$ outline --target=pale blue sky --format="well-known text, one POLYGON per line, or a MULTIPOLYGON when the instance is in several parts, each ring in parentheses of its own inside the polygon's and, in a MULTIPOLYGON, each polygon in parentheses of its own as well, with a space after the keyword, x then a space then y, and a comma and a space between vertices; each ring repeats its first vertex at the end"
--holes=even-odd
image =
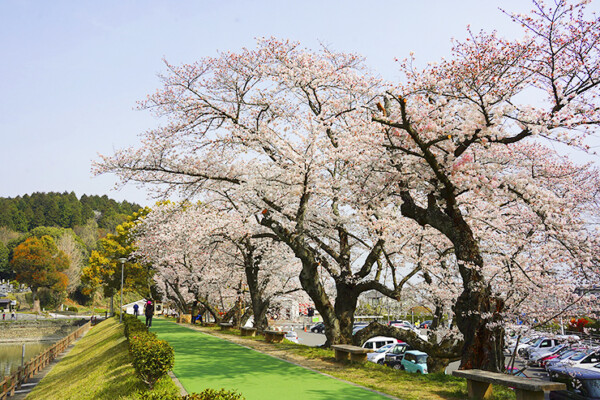
POLYGON ((0 196, 15 196, 36 191, 73 191, 77 194, 106 194, 112 198, 151 204, 142 190, 130 186, 114 192, 115 176, 91 177, 90 166, 97 153, 111 154, 114 149, 135 144, 139 133, 158 124, 148 112, 134 111, 135 103, 159 87, 158 73, 164 71, 162 57, 174 64, 191 62, 204 56, 214 56, 219 49, 235 51, 243 47, 253 47, 256 37, 270 36, 301 41, 304 46, 316 48, 320 42, 340 51, 356 52, 365 56, 370 67, 386 79, 398 78, 394 57, 404 58, 413 50, 420 62, 435 61, 448 54, 451 37, 464 38, 468 23, 475 29, 497 30, 504 36, 516 36, 519 30, 498 9, 499 5, 511 11, 527 11, 532 5, 525 0, 385 1, 368 0, 354 1, 224 1, 92 1, 0 0, 0 134, 2 150, 0 154, 0 196))

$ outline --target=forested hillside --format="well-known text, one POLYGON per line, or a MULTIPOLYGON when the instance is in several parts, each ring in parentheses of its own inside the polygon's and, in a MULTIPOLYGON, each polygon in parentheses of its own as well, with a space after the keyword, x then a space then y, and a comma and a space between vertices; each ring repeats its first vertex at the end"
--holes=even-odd
POLYGON ((105 195, 101 196, 94 195, 90 196, 82 195, 80 199, 73 193, 36 193, 30 195, 18 196, 14 198, 0 198, 0 227, 6 227, 13 231, 26 232, 40 226, 50 226, 66 228, 72 228, 76 226, 83 225, 92 217, 97 216, 98 227, 111 231, 124 220, 124 216, 129 215, 141 208, 139 205, 125 201, 119 202, 109 198, 105 195))
POLYGON ((13 198, 0 198, 0 279, 13 279, 26 285, 36 292, 42 307, 51 308, 59 306, 67 296, 80 303, 91 301, 90 292, 85 290, 81 282, 82 269, 88 265, 90 254, 97 248, 99 240, 116 231, 116 227, 126 221, 127 217, 142 209, 139 205, 125 201, 118 202, 105 196, 94 196, 83 195, 78 199, 75 193, 55 193, 49 192, 20 196, 13 198), (53 267, 51 261, 64 260, 61 264, 53 267))

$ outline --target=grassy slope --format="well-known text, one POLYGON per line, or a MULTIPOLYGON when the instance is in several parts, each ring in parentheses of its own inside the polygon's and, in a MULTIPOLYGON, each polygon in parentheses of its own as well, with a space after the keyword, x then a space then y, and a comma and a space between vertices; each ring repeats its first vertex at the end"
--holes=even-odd
MULTIPOLYGON (((54 400, 76 399, 80 400, 105 399, 109 400, 132 397, 137 390, 144 390, 144 385, 136 376, 130 362, 126 340, 123 334, 123 329, 116 319, 112 318, 91 329, 75 346, 34 389, 27 398, 34 400, 43 399, 54 400)), ((173 385, 171 379, 166 379, 162 385, 173 385)))

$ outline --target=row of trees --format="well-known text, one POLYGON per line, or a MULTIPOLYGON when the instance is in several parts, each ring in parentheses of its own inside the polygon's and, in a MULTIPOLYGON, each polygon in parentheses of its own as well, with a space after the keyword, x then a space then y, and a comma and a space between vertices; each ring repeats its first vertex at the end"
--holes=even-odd
POLYGON ((93 195, 89 196, 84 194, 78 199, 75 193, 36 192, 30 195, 18 196, 14 198, 0 198, 0 227, 5 227, 13 231, 26 232, 40 226, 50 226, 66 228, 72 228, 83 225, 92 218, 96 218, 95 211, 100 215, 97 219, 98 227, 113 231, 118 223, 122 222, 124 215, 129 215, 139 210, 140 206, 126 201, 120 202, 110 199, 106 195, 102 196, 93 195))
MULTIPOLYGON (((97 173, 115 172, 124 184, 131 181, 153 186, 160 194, 202 199, 202 206, 188 205, 151 217, 140 235, 149 242, 139 250, 160 272, 166 288, 187 279, 184 287, 200 300, 209 297, 209 288, 236 289, 236 281, 226 266, 236 265, 252 272, 252 263, 259 262, 259 271, 272 265, 262 262, 265 253, 270 262, 287 261, 275 268, 281 276, 293 275, 325 320, 328 344, 352 342, 352 323, 359 295, 372 289, 399 301, 409 280, 420 286, 440 315, 450 314, 459 334, 439 328, 429 344, 457 337, 463 349, 448 351, 448 355, 461 354, 461 368, 503 369, 504 320, 524 311, 533 319, 545 320, 568 309, 585 306, 589 296, 576 296, 574 289, 598 282, 598 234, 591 226, 597 219, 598 172, 592 165, 576 165, 544 144, 552 141, 585 151, 586 141, 600 123, 598 88, 600 81, 600 19, 586 19, 585 2, 573 4, 558 0, 549 6, 535 2, 532 14, 511 16, 526 32, 521 40, 506 40, 483 31, 455 44, 450 58, 420 69, 411 58, 398 64, 406 77, 402 83, 385 82, 370 73, 358 55, 302 49, 298 44, 274 39, 259 40, 257 48, 205 58, 192 65, 168 65, 163 87, 141 105, 166 119, 165 125, 145 133, 140 147, 121 150, 97 162, 97 173)), ((246 275, 247 289, 251 289, 252 273, 246 275)), ((420 348, 417 338, 406 337, 420 348)))

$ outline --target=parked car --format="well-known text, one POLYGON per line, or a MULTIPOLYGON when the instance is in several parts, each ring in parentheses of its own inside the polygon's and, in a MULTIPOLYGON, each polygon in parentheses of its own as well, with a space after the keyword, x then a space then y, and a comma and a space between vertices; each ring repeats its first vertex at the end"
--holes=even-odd
POLYGON ((550 348, 542 348, 532 351, 529 357, 528 365, 539 366, 542 359, 544 359, 548 356, 559 353, 562 350, 569 347, 566 343, 562 343, 550 348))
MULTIPOLYGON (((519 341, 517 348, 517 354, 521 355, 523 351, 533 343, 537 337, 522 337, 519 341)), ((507 348, 507 352, 512 355, 515 351, 516 341, 515 341, 507 348)))
POLYGON ((580 360, 584 358, 590 350, 589 348, 581 347, 577 348, 573 348, 571 352, 567 352, 560 356, 554 359, 546 361, 546 370, 556 365, 561 364, 571 359, 580 360))
POLYGON ((520 353, 524 358, 528 360, 533 352, 544 349, 548 349, 554 347, 559 344, 559 340, 557 338, 541 337, 534 341, 531 345, 524 350, 523 354, 520 353))
POLYGON ((367 360, 378 364, 383 365, 385 359, 385 355, 396 345, 394 344, 387 344, 372 352, 367 354, 367 360))
POLYGON ((412 331, 423 340, 427 340, 427 338, 425 335, 421 334, 420 330, 409 322, 407 321, 402 321, 398 320, 400 321, 390 321, 389 326, 391 326, 400 329, 406 330, 410 330, 412 331))
POLYGON ((389 337, 377 336, 369 339, 364 342, 362 346, 363 348, 372 349, 378 349, 388 344, 403 343, 403 342, 395 338, 389 337))
POLYGON ((579 353, 571 357, 554 364, 554 367, 562 367, 571 368, 588 366, 592 366, 596 364, 600 363, 600 349, 594 348, 596 349, 590 349, 586 351, 579 352, 579 353))
POLYGON ((286 333, 284 337, 285 339, 294 343, 299 343, 299 341, 297 333, 294 331, 290 331, 286 333))
POLYGON ((324 323, 322 322, 318 322, 310 328, 310 331, 314 333, 324 333, 325 327, 324 323))
POLYGON ((392 349, 389 350, 385 355, 383 363, 386 365, 395 369, 401 369, 401 362, 408 347, 407 343, 399 343, 394 345, 392 349))
POLYGON ((354 323, 353 328, 352 335, 357 334, 355 333, 362 329, 363 329, 369 324, 365 323, 359 322, 358 323, 354 323))
POLYGON ((566 346, 563 349, 556 353, 547 356, 542 358, 539 363, 541 367, 546 368, 546 365, 553 360, 557 359, 566 358, 572 355, 577 351, 579 350, 583 350, 584 349, 580 348, 566 346))
POLYGON ((424 374, 428 374, 427 365, 427 360, 428 356, 426 353, 416 350, 409 350, 405 352, 405 353, 403 358, 401 362, 401 369, 406 370, 407 372, 424 374))
POLYGON ((427 320, 420 324, 419 328, 422 329, 428 329, 431 325, 433 321, 431 320, 427 320))
POLYGON ((550 392, 549 399, 554 400, 600 400, 600 370, 596 371, 580 368, 567 368, 563 366, 556 366, 551 368, 549 372, 552 380, 565 383, 567 386, 567 390, 550 392))
POLYGON ((413 326, 409 321, 401 320, 393 320, 388 323, 388 326, 390 326, 398 328, 405 329, 409 328, 413 326))

